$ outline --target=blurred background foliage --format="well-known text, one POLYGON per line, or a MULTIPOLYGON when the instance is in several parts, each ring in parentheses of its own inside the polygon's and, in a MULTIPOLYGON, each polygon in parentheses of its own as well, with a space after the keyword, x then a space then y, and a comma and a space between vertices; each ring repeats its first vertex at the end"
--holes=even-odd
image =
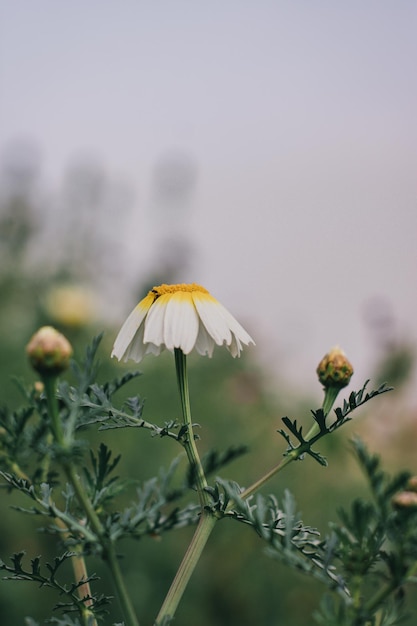
MULTIPOLYGON (((52 198, 40 190, 40 172, 36 153, 29 151, 8 154, 0 170, 0 349, 1 403, 17 407, 21 398, 15 379, 23 378, 28 385, 36 380, 25 359, 25 345, 40 325, 53 324, 72 341, 77 359, 82 357, 87 343, 103 329, 105 333, 100 349, 101 366, 98 377, 102 381, 119 374, 127 367, 110 360, 110 351, 117 329, 132 306, 153 283, 177 281, 191 246, 185 241, 163 242, 160 264, 125 297, 126 304, 116 326, 108 312, 114 310, 112 284, 118 294, 124 287, 122 244, 112 241, 112 227, 129 196, 124 190, 114 193, 100 168, 87 163, 71 170, 61 198, 52 198)), ((377 303, 368 323, 379 350, 374 372, 369 372, 372 388, 385 381, 396 386, 395 392, 385 395, 355 416, 355 422, 322 442, 321 451, 328 457, 329 469, 324 469, 309 459, 290 466, 263 490, 281 496, 287 487, 294 493, 305 522, 326 533, 328 521, 336 517, 338 508, 366 490, 366 485, 351 457, 348 440, 355 432, 364 438, 371 450, 382 455, 386 471, 406 468, 417 474, 415 455, 416 417, 406 398, 414 362, 414 347, 393 332, 395 324, 377 303)), ((317 408, 322 400, 319 385, 316 394, 304 393, 302 381, 290 386, 259 363, 254 349, 248 349, 241 359, 233 360, 226 351, 217 350, 212 360, 191 356, 189 366, 191 398, 194 421, 201 424, 199 445, 203 454, 214 447, 220 451, 232 445, 247 445, 248 452, 223 470, 222 475, 247 486, 279 460, 286 445, 276 432, 284 415, 309 422, 309 408, 317 408)), ((178 612, 177 623, 186 625, 295 626, 310 624, 322 591, 317 583, 290 571, 265 555, 256 535, 247 529, 225 521, 217 527, 178 612)), ((142 623, 151 625, 194 530, 187 528, 156 539, 121 545, 123 568, 142 623)), ((148 432, 132 430, 89 434, 93 449, 103 440, 116 454, 123 453, 118 473, 139 482, 149 479, 182 451, 169 439, 152 439, 148 432)), ((146 400, 144 417, 159 424, 180 414, 172 355, 164 354, 158 359, 150 357, 140 364, 142 375, 129 383, 129 395, 138 394, 146 400)), ((18 496, 0 491, 0 557, 6 560, 11 553, 26 549, 28 558, 56 553, 50 537, 37 531, 37 520, 14 511, 10 506, 19 504, 18 496)), ((0 581, 0 621, 4 626, 22 624, 27 614, 43 623, 57 599, 50 591, 23 583, 0 581)), ((163 174, 165 201, 178 192, 174 172, 163 174)), ((89 570, 103 576, 103 591, 113 593, 100 563, 90 561, 89 570)), ((109 615, 108 624, 120 620, 116 606, 109 615)), ((417 610, 417 602, 410 599, 410 610, 417 610)), ((365 381, 354 381, 353 388, 359 389, 365 381)), ((317 363, 330 346, 323 346, 323 354, 317 354, 317 363)), ((416 623, 412 616, 406 624, 416 623)), ((248 329, 256 337, 257 329, 248 329)))

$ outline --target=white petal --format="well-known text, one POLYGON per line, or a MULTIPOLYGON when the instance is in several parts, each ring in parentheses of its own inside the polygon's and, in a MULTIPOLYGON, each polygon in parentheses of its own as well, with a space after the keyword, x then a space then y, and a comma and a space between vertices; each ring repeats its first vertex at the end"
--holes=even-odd
POLYGON ((231 343, 232 337, 229 326, 221 312, 221 307, 220 303, 210 296, 198 293, 193 293, 193 300, 200 318, 210 336, 211 336, 217 345, 221 345, 225 342, 228 346, 231 343))
POLYGON ((256 344, 252 338, 227 309, 222 305, 218 302, 219 311, 225 320, 233 334, 237 338, 245 345, 256 344))
POLYGON ((215 345, 214 340, 205 328, 201 321, 199 325, 199 330, 195 345, 195 349, 200 355, 204 356, 208 355, 211 359, 215 345))
POLYGON ((146 353, 146 347, 143 341, 144 327, 143 323, 139 328, 137 332, 123 355, 123 361, 127 362, 126 361, 130 359, 139 362, 142 360, 146 353))
POLYGON ((241 342, 246 345, 254 342, 250 335, 244 329, 230 313, 227 309, 211 296, 207 297, 194 294, 194 300, 197 310, 206 329, 211 336, 218 345, 226 344, 228 346, 234 345, 230 350, 233 356, 239 356, 242 347, 241 342))
POLYGON ((232 341, 230 345, 231 346, 227 346, 229 351, 234 358, 240 356, 240 353, 242 349, 242 345, 239 339, 236 335, 232 335, 232 341))
POLYGON ((149 344, 145 344, 145 355, 152 354, 152 355, 157 356, 164 350, 165 346, 162 344, 158 346, 152 343, 147 343, 149 344))
POLYGON ((166 306, 166 310, 164 320, 164 343, 169 350, 180 347, 184 354, 189 354, 194 347, 197 338, 199 326, 199 319, 192 300, 191 294, 187 292, 178 292, 171 296, 166 306))
POLYGON ((146 298, 140 302, 130 314, 123 325, 116 338, 113 348, 111 356, 115 356, 118 360, 130 358, 125 356, 131 343, 144 320, 148 312, 150 304, 150 300, 146 298))
POLYGON ((166 312, 167 304, 170 298, 170 294, 164 294, 157 298, 150 309, 145 321, 144 344, 150 343, 159 346, 164 343, 164 320, 166 312))

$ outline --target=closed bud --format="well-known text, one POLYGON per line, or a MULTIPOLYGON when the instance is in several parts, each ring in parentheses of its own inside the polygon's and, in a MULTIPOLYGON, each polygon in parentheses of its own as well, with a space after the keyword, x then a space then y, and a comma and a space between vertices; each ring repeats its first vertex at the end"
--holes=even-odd
POLYGON ((322 359, 317 368, 318 379, 325 388, 334 387, 340 389, 348 385, 353 374, 353 368, 343 351, 339 347, 335 347, 322 359))
POLYGON ((45 391, 45 386, 44 384, 40 379, 33 384, 32 392, 34 400, 35 399, 39 399, 45 391))
POLYGON ((416 492, 417 494, 417 476, 412 476, 408 481, 407 486, 407 490, 412 492, 416 492))
POLYGON ((26 348, 30 363, 35 370, 41 374, 46 375, 57 375, 68 368, 72 353, 72 349, 71 345, 65 337, 54 328, 50 326, 44 326, 35 333, 29 342, 26 348))
POLYGON ((417 493, 414 491, 403 491, 396 494, 392 499, 392 504, 395 509, 400 510, 417 510, 417 493))
POLYGON ((41 395, 44 391, 44 387, 45 389, 44 383, 41 381, 36 381, 34 384, 34 391, 36 395, 41 395))

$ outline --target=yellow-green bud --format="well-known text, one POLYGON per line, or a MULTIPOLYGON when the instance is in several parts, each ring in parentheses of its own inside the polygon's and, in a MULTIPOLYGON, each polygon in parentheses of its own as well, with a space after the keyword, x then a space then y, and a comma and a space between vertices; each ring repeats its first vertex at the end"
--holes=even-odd
POLYGON ((392 500, 392 504, 395 509, 400 510, 409 509, 413 510, 417 509, 417 493, 413 491, 402 491, 393 496, 392 500))
POLYGON ((71 345, 65 337, 54 328, 50 326, 43 326, 32 337, 26 348, 30 363, 35 370, 44 375, 57 375, 68 368, 72 353, 72 349, 71 345))
POLYGON ((353 374, 353 368, 343 351, 339 347, 335 347, 322 359, 317 368, 317 372, 319 380, 325 388, 332 387, 336 387, 340 389, 348 385, 353 374))

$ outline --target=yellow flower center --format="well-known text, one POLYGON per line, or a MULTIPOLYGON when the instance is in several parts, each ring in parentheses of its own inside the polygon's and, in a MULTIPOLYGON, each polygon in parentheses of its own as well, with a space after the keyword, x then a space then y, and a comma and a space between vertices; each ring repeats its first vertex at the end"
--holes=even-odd
POLYGON ((201 286, 195 283, 187 284, 184 283, 180 284, 175 284, 173 285, 163 284, 152 288, 148 295, 153 295, 155 300, 159 297, 166 294, 173 294, 179 292, 199 292, 209 294, 208 290, 201 286))

